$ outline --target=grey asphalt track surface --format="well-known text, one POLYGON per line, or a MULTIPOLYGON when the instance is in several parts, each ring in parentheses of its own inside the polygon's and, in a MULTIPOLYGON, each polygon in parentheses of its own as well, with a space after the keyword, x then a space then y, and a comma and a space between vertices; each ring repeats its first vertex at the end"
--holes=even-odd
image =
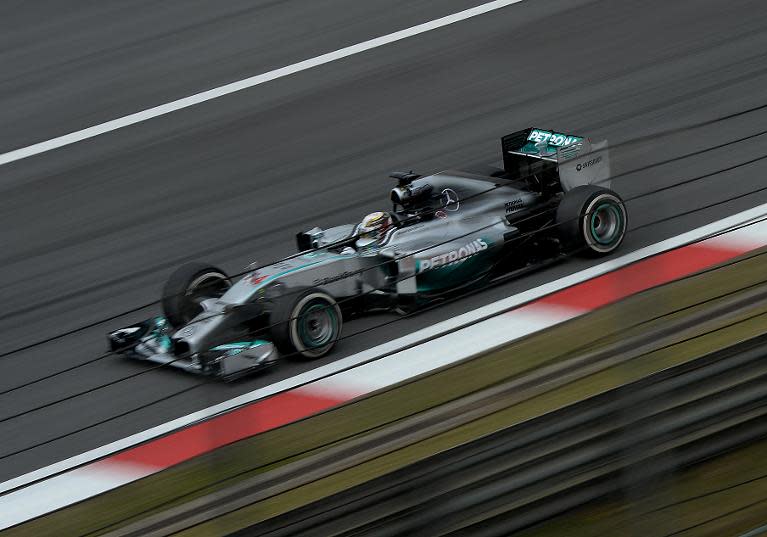
MULTIPOLYGON (((531 125, 620 141, 729 114, 767 103, 767 6, 761 0, 529 1, 67 147, 0 167, 0 353, 92 323, 157 299, 166 276, 182 262, 199 258, 236 273, 254 259, 265 263, 293 252, 294 233, 304 228, 357 221, 369 211, 388 207, 389 170, 410 169, 426 173, 470 163, 498 161, 500 135, 531 125)), ((0 8, 0 138, 0 153, 419 23, 480 3, 476 1, 359 1, 180 2, 164 2, 4 2, 0 8)), ((346 324, 346 337, 332 356, 312 363, 286 362, 266 374, 233 384, 206 383, 177 371, 158 370, 120 381, 148 366, 110 356, 18 390, 12 388, 98 357, 105 349, 105 332, 159 312, 153 306, 0 360, 0 479, 10 478, 304 371, 594 264, 592 260, 573 260, 401 322, 383 314, 346 324), (152 402, 188 388, 183 394, 152 402)), ((630 202, 631 226, 644 226, 628 236, 622 254, 767 201, 766 193, 746 194, 765 185, 766 160, 630 202), (738 199, 676 218, 671 216, 741 195, 738 199)), ((759 132, 767 126, 767 112, 757 112, 718 124, 618 149, 612 153, 614 174, 759 132)), ((767 155, 767 136, 760 137, 619 179, 613 187, 625 198, 767 155)))

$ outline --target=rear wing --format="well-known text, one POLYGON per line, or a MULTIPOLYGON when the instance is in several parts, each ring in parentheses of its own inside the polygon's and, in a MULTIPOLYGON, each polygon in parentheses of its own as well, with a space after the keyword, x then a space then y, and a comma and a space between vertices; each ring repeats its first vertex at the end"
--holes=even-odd
POLYGON ((540 181, 555 178, 561 186, 562 190, 567 191, 581 185, 596 183, 610 189, 610 168, 608 144, 606 140, 595 142, 583 137, 532 127, 504 136, 501 140, 504 168, 505 172, 513 177, 526 178, 538 177, 540 181))

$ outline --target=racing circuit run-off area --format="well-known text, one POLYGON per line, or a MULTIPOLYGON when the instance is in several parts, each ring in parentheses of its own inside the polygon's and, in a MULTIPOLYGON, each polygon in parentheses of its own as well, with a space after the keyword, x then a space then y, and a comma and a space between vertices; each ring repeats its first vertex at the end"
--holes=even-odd
POLYGON ((0 533, 4 536, 336 536, 456 536, 591 537, 605 535, 755 537, 767 531, 767 336, 767 68, 767 4, 758 0, 609 1, 605 0, 234 1, 153 3, 107 0, 95 3, 23 3, 0 7, 0 121, 0 235, 0 438, 0 533))

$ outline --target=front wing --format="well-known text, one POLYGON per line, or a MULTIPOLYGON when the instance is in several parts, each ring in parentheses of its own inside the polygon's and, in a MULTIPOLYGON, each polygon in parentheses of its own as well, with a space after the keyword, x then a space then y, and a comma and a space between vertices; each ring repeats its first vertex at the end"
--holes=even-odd
POLYGON ((264 340, 240 341, 219 345, 205 352, 189 357, 176 356, 172 351, 173 346, 171 337, 173 330, 165 317, 158 316, 135 325, 119 329, 108 334, 109 350, 132 359, 147 361, 184 370, 191 373, 221 378, 225 380, 232 380, 273 365, 278 357, 278 352, 272 343, 264 340))

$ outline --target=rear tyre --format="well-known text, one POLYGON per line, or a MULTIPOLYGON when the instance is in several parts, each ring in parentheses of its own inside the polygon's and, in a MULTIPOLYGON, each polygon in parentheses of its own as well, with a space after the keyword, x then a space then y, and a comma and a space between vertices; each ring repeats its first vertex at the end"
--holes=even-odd
POLYGON ((311 288, 302 291, 292 292, 276 300, 270 316, 271 334, 274 343, 282 354, 303 359, 314 359, 325 355, 332 350, 340 336, 343 322, 341 310, 335 299, 330 295, 316 288, 311 288))
POLYGON ((567 193, 557 209, 556 220, 560 237, 568 250, 575 250, 588 256, 598 256, 610 254, 620 246, 625 237, 628 221, 628 216, 623 200, 612 190, 592 185, 583 185, 575 188, 567 193))
POLYGON ((231 281, 223 271, 213 266, 198 262, 193 262, 181 266, 170 275, 163 289, 162 307, 165 315, 171 325, 175 328, 182 327, 203 311, 202 301, 211 298, 220 298, 231 286, 231 281))

